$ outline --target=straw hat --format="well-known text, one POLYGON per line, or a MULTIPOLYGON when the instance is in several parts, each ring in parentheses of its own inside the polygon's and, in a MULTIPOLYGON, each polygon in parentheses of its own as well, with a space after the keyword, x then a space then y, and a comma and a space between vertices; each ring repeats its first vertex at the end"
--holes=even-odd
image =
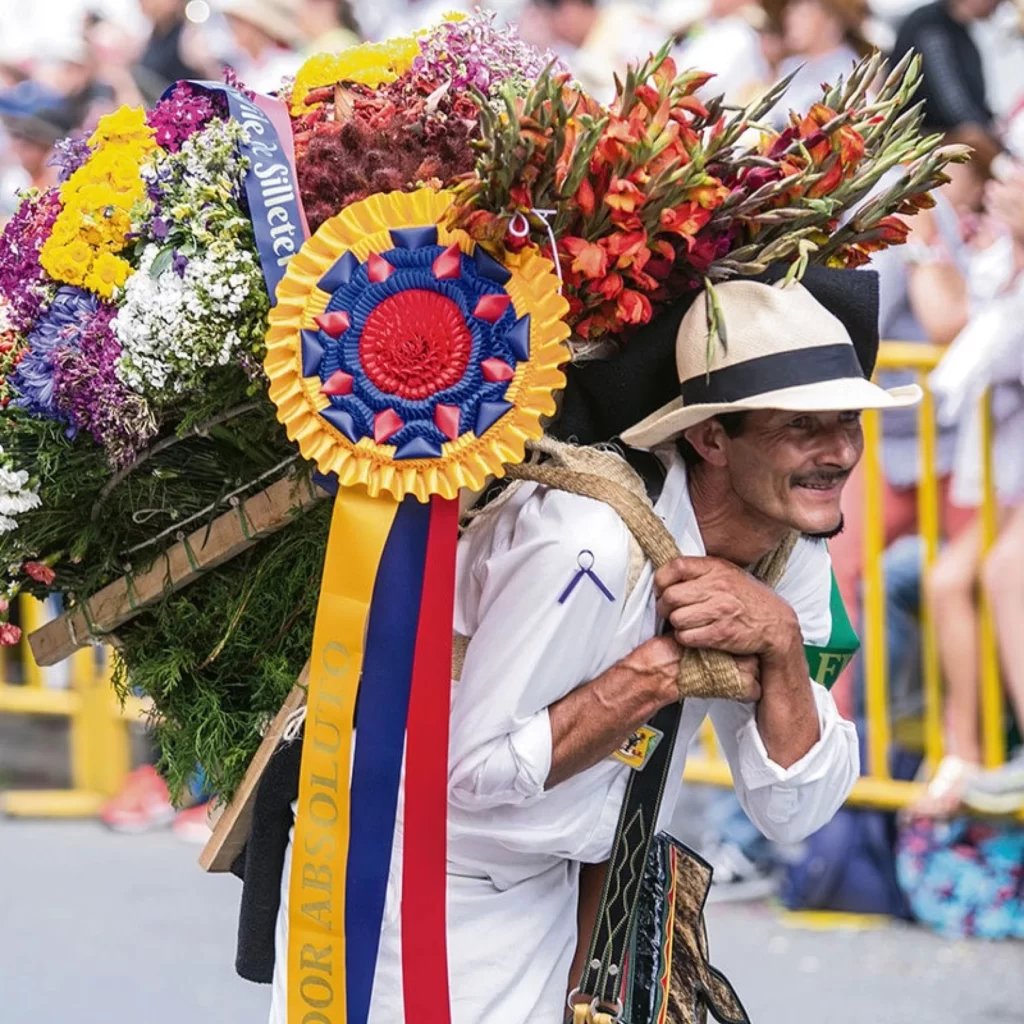
POLYGON ((299 0, 220 0, 218 7, 221 13, 229 15, 255 26, 279 43, 294 47, 300 45, 304 38, 298 24, 299 0))
POLYGON ((917 404, 923 394, 916 384, 884 390, 865 378, 847 328, 801 285, 769 285, 748 281, 733 281, 716 287, 728 344, 717 343, 710 365, 707 360, 707 328, 706 295, 699 295, 682 320, 676 338, 676 361, 681 395, 622 434, 623 441, 635 447, 650 448, 707 419, 722 413, 749 410, 779 410, 810 412, 900 408, 917 404))

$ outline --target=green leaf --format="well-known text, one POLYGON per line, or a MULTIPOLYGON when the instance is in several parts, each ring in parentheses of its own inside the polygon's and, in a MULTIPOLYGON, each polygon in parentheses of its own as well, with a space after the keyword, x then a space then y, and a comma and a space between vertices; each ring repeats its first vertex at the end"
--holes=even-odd
POLYGON ((149 272, 151 277, 155 279, 158 278, 171 267, 175 251, 173 245, 169 245, 162 248, 154 259, 149 272))

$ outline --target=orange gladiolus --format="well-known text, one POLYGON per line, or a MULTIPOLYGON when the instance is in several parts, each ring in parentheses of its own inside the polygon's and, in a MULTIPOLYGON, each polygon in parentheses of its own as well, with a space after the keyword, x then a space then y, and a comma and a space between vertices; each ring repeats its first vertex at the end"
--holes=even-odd
POLYGON ((577 237, 567 237, 562 240, 561 245, 562 249, 573 257, 572 270, 581 274, 586 278, 592 280, 603 277, 608 271, 608 254, 602 246, 577 237))
POLYGON ((592 290, 607 301, 615 300, 622 291, 624 287, 624 282, 621 274, 614 271, 601 279, 594 285, 592 290))
POLYGON ((637 185, 627 179, 613 178, 607 193, 604 198, 604 203, 612 209, 631 213, 643 206, 647 198, 637 185))
POLYGON ((639 230, 627 232, 618 232, 601 240, 601 244, 607 251, 610 258, 614 260, 617 267, 623 269, 634 266, 641 270, 651 256, 648 248, 646 232, 639 230))
POLYGON ((624 289, 618 297, 616 304, 616 312, 620 321, 624 324, 640 324, 648 322, 652 315, 652 307, 648 298, 640 292, 630 289, 624 289))
POLYGON ((664 231, 675 234, 691 242, 693 237, 711 218, 711 211, 693 202, 688 202, 674 208, 662 210, 660 217, 661 226, 664 231))
POLYGON ((706 210, 713 210, 718 208, 729 195, 729 189, 712 178, 710 183, 698 186, 690 190, 689 194, 692 201, 697 203, 706 210))
POLYGON ((596 201, 594 191, 589 179, 590 178, 584 177, 575 195, 576 204, 583 215, 588 217, 592 215, 596 207, 596 201))

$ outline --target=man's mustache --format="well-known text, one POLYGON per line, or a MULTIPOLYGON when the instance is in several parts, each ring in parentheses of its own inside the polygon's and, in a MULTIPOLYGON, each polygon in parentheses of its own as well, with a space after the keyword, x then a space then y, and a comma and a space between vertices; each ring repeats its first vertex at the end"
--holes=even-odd
POLYGON ((811 473, 802 474, 792 477, 792 486, 807 486, 827 488, 843 482, 850 476, 852 469, 834 470, 826 471, 822 470, 811 473))

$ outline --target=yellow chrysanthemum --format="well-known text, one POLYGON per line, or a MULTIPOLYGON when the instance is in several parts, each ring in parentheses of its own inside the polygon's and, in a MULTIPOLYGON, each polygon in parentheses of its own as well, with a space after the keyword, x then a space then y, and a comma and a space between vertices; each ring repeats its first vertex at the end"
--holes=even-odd
POLYGON ((105 298, 111 298, 116 288, 122 287, 131 272, 131 267, 127 262, 118 256, 108 253, 101 253, 97 258, 90 273, 85 281, 85 286, 97 294, 105 298))
POLYGON ((399 37, 382 43, 364 43, 338 53, 322 53, 308 59, 297 74, 292 94, 292 114, 299 115, 308 111, 305 98, 315 89, 343 82, 352 82, 374 88, 393 81, 410 69, 413 61, 419 53, 418 43, 414 37, 399 37))

